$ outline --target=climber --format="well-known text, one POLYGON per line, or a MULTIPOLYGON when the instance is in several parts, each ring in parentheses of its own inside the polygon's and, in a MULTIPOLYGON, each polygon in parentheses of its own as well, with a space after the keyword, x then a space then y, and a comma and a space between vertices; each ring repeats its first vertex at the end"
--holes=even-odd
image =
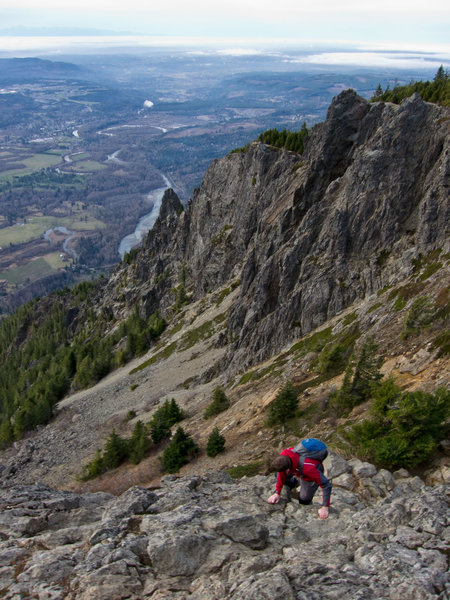
POLYGON ((311 438, 302 441, 298 446, 285 449, 272 463, 271 470, 278 473, 275 493, 268 498, 269 504, 275 504, 279 502, 282 489, 285 484, 290 490, 300 486, 298 497, 300 504, 312 504, 312 499, 320 485, 322 489, 323 498, 322 505, 318 512, 320 519, 328 518, 332 485, 330 480, 325 477, 324 472, 323 461, 327 454, 326 445, 318 440, 311 438), (325 449, 318 452, 313 450, 308 452, 308 449, 316 448, 320 445, 325 449), (310 457, 314 454, 317 458, 310 457))

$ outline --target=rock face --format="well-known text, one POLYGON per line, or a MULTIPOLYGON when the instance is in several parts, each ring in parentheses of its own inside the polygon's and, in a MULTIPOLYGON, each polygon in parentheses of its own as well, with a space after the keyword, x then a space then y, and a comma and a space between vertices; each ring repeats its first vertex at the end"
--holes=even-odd
POLYGON ((282 497, 279 505, 268 505, 267 498, 273 490, 273 476, 261 476, 235 481, 222 471, 195 477, 165 477, 161 488, 153 491, 135 486, 118 497, 103 493, 77 495, 71 492, 55 491, 43 485, 3 488, 0 496, 0 586, 3 598, 75 599, 80 600, 155 599, 314 600, 342 598, 414 600, 445 598, 450 591, 448 571, 448 500, 445 486, 427 487, 419 478, 402 471, 393 474, 357 460, 347 462, 333 454, 328 469, 334 485, 330 517, 325 522, 316 518, 319 504, 304 506, 282 497))
POLYGON ((398 106, 386 103, 369 103, 350 89, 335 98, 329 109, 326 121, 312 129, 302 156, 256 142, 213 163, 206 174, 203 182, 184 212, 171 191, 164 200, 160 218, 134 264, 134 284, 125 295, 120 270, 110 281, 105 297, 120 305, 116 291, 120 280, 120 295, 141 304, 145 313, 168 309, 175 301, 174 291, 181 283, 197 299, 227 282, 240 284, 240 294, 230 313, 227 336, 231 342, 224 365, 245 367, 264 359, 281 349, 284 345, 317 327, 355 301, 408 277, 413 271, 412 260, 433 250, 448 251, 448 231, 449 215, 448 192, 450 167, 448 109, 424 102, 416 94, 398 106))

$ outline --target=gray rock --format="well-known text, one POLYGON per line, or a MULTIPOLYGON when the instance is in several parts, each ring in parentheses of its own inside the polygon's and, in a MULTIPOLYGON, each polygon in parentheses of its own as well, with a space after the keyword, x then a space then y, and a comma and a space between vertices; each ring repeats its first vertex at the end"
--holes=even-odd
MULTIPOLYGON (((273 478, 260 476, 234 481, 223 475, 211 473, 201 477, 169 477, 157 493, 134 487, 115 499, 107 495, 73 495, 52 490, 45 486, 13 487, 0 490, 0 521, 4 535, 0 541, 0 581, 6 600, 31 597, 71 600, 116 598, 174 600, 291 598, 306 600, 334 600, 338 598, 389 600, 393 598, 436 599, 448 588, 449 513, 445 486, 427 487, 417 478, 404 476, 396 479, 388 472, 381 470, 372 477, 361 477, 354 491, 334 485, 329 518, 325 522, 317 518, 318 503, 302 507, 296 501, 269 506, 267 499, 273 489, 273 478), (93 522, 78 527, 80 517, 90 505, 93 522), (39 531, 24 527, 30 518, 40 522, 39 531), (376 497, 363 486, 373 486, 374 481, 381 491, 376 497)), ((355 472, 371 473, 370 465, 356 462, 352 465, 355 472)))
POLYGON ((225 535, 234 541, 248 546, 255 549, 262 549, 266 547, 269 535, 269 531, 267 527, 261 523, 261 514, 260 518, 250 515, 241 515, 237 516, 232 516, 228 518, 223 518, 215 524, 215 530, 219 533, 225 535))
POLYGON ((324 463, 326 475, 329 479, 333 479, 333 485, 336 479, 343 475, 351 473, 351 467, 348 461, 345 460, 337 454, 331 451, 330 451, 328 456, 324 463))
POLYGON ((354 458, 347 462, 350 465, 353 472, 356 477, 361 478, 373 477, 377 474, 377 470, 375 466, 369 463, 361 461, 358 459, 354 458))
POLYGON ((209 542, 207 538, 194 533, 172 532, 168 536, 163 533, 155 534, 149 538, 147 549, 151 564, 157 574, 164 576, 186 576, 193 575, 206 558, 209 548, 209 542))

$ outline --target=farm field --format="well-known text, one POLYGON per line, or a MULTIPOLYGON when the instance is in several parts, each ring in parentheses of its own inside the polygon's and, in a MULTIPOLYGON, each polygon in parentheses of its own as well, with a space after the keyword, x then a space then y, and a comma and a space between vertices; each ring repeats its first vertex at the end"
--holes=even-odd
POLYGON ((35 153, 25 158, 10 153, 10 156, 0 157, 4 159, 0 164, 0 179, 3 179, 15 176, 27 175, 39 170, 55 166, 63 161, 60 153, 46 153, 35 153), (9 168, 15 165, 17 165, 13 168, 9 168))
POLYGON ((49 229, 56 227, 65 227, 70 230, 79 231, 90 231, 99 230, 105 228, 105 223, 87 215, 82 217, 78 215, 62 217, 47 216, 35 217, 28 218, 26 222, 20 223, 1 229, 0 230, 0 246, 4 249, 12 244, 18 244, 25 243, 40 237, 49 229))
POLYGON ((22 285, 28 282, 35 281, 41 278, 54 273, 55 271, 66 267, 68 263, 63 261, 59 252, 52 252, 52 253, 34 259, 24 265, 10 268, 6 270, 0 271, 0 280, 5 280, 11 285, 22 285))

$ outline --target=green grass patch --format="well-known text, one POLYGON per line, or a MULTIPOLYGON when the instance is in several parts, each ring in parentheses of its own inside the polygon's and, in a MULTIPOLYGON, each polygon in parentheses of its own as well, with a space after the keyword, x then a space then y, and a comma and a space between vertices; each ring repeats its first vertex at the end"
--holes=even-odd
POLYGON ((196 344, 200 341, 208 338, 212 336, 214 332, 213 323, 212 321, 207 321, 200 326, 184 334, 180 341, 180 345, 179 349, 182 351, 190 348, 196 344))
POLYGON ((225 225, 220 233, 212 238, 210 243, 214 246, 220 244, 224 239, 227 234, 227 232, 231 230, 232 229, 232 225, 228 224, 229 225, 225 225))
POLYGON ((222 302, 231 292, 231 288, 229 287, 221 291, 216 301, 216 306, 219 306, 222 302))
POLYGON ((218 315, 214 320, 206 322, 194 329, 185 333, 181 339, 179 349, 182 351, 187 350, 199 342, 212 336, 215 332, 215 326, 221 324, 226 321, 228 314, 225 312, 218 315))
POLYGON ((131 370, 129 374, 134 374, 153 364, 169 358, 177 348, 177 342, 173 342, 167 346, 162 350, 135 368, 131 370))
POLYGON ((268 375, 270 375, 275 378, 279 376, 283 373, 283 369, 280 368, 281 364, 284 364, 285 360, 283 363, 278 363, 276 362, 269 366, 262 369, 257 369, 247 372, 241 376, 238 385, 242 385, 251 381, 256 381, 261 379, 268 375))
POLYGON ((75 162, 85 161, 85 160, 89 158, 90 154, 87 152, 79 152, 81 153, 72 154, 70 155, 70 159, 75 162))
POLYGON ((431 263, 426 266, 423 272, 419 277, 419 281, 424 281, 426 280, 443 267, 443 263, 431 263))
POLYGON ((6 270, 0 272, 0 278, 8 281, 9 283, 19 285, 27 282, 27 280, 34 281, 44 276, 52 274, 54 270, 46 260, 42 257, 25 264, 26 265, 16 267, 6 270))
POLYGON ((180 322, 172 327, 169 331, 168 329, 167 336, 170 337, 171 337, 177 333, 183 328, 184 324, 180 319, 180 322))
POLYGON ((344 326, 348 325, 352 323, 357 319, 357 315, 356 312, 353 312, 349 314, 345 316, 345 317, 343 320, 343 324, 344 326))
POLYGON ((370 307, 367 312, 369 315, 372 311, 373 312, 379 308, 379 307, 383 306, 383 304, 382 302, 378 302, 370 307))
POLYGON ((383 289, 378 290, 377 295, 379 297, 381 296, 385 293, 390 289, 393 287, 391 285, 387 285, 382 288, 383 289))
POLYGON ((446 329, 438 335, 435 339, 433 343, 434 348, 438 348, 439 350, 438 356, 441 357, 450 355, 450 330, 446 329))
POLYGON ((21 167, 14 169, 9 169, 1 172, 0 177, 1 179, 16 175, 19 176, 29 174, 39 170, 54 166, 61 162, 61 156, 56 154, 46 153, 38 153, 26 158, 20 158, 21 167))
POLYGON ((52 269, 57 270, 67 267, 70 264, 68 260, 64 260, 65 255, 61 252, 53 252, 48 254, 47 254, 42 257, 52 269))
POLYGON ((395 299, 393 306, 394 310, 400 311, 405 307, 408 301, 413 298, 420 293, 425 286, 424 282, 414 282, 401 287, 393 289, 389 295, 387 300, 391 301, 395 299))
POLYGON ((295 344, 291 347, 290 352, 292 352, 299 356, 303 356, 311 352, 316 352, 321 351, 326 344, 331 339, 332 335, 332 326, 325 329, 317 332, 301 340, 295 344))
POLYGON ((97 219, 91 218, 87 215, 85 220, 76 215, 72 217, 54 217, 48 216, 28 218, 26 223, 20 223, 1 229, 1 244, 4 248, 11 244, 18 244, 28 242, 34 239, 40 238, 43 233, 49 229, 60 226, 72 230, 82 231, 103 229, 106 225, 97 219))
POLYGON ((227 470, 228 474, 234 479, 245 477, 243 476, 252 477, 260 474, 263 466, 263 461, 259 460, 254 462, 243 465, 236 466, 231 468, 227 470))

